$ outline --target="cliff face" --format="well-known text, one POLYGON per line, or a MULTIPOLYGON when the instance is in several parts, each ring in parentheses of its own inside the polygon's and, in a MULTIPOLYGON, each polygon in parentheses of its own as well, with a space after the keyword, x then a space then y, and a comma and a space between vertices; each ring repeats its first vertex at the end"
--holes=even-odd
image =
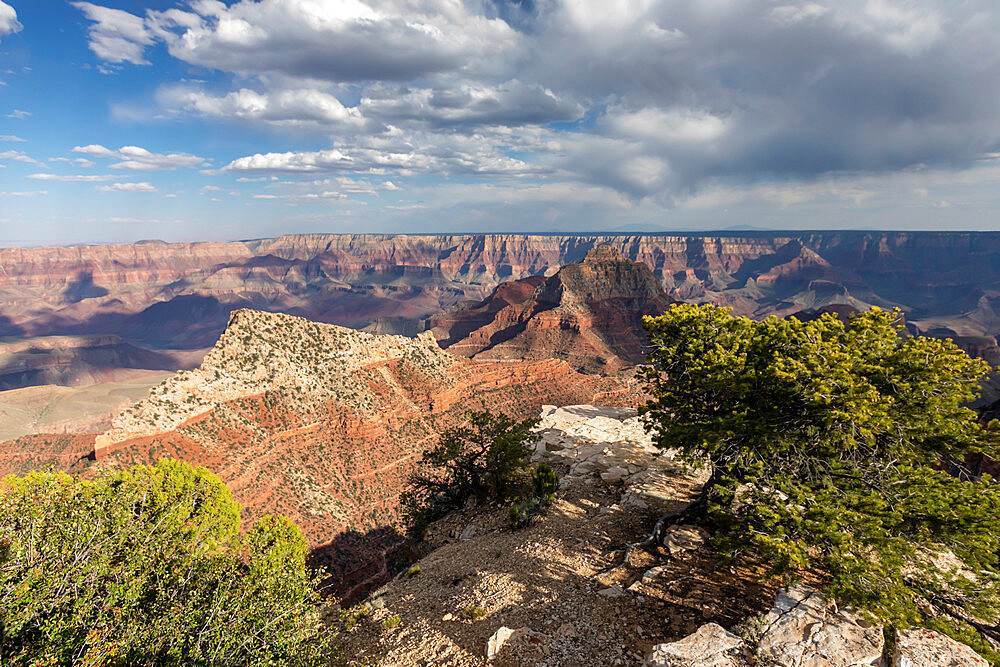
POLYGON ((554 273, 560 266, 581 261, 591 248, 609 244, 628 259, 648 264, 673 299, 724 303, 749 316, 782 315, 830 304, 901 306, 921 328, 946 328, 962 335, 994 335, 1000 331, 1000 233, 825 232, 821 233, 688 236, 618 235, 568 236, 487 235, 392 236, 366 235, 303 235, 227 243, 164 244, 160 243, 0 250, 0 335, 21 336, 115 333, 132 342, 166 348, 210 347, 222 332, 232 309, 247 307, 306 316, 321 321, 361 328, 382 318, 421 318, 465 302, 483 300, 501 282, 554 273))
POLYGON ((643 315, 662 314, 674 301, 668 297, 659 280, 647 265, 626 260, 611 246, 599 246, 589 252, 581 263, 566 265, 549 278, 534 277, 503 284, 488 298, 474 307, 456 310, 431 319, 431 331, 449 351, 479 360, 510 361, 556 358, 567 360, 573 367, 585 372, 609 373, 643 362, 647 346, 642 320, 643 315))
MULTIPOLYGON (((169 456, 207 467, 224 480, 251 517, 276 512, 296 520, 314 546, 335 545, 321 551, 348 581, 384 575, 370 553, 344 555, 344 549, 377 550, 394 542, 390 527, 396 522, 398 497, 403 482, 425 449, 434 443, 442 429, 460 422, 465 409, 491 409, 522 418, 535 415, 544 403, 635 404, 638 390, 623 380, 578 374, 562 361, 509 364, 476 363, 443 351, 428 332, 415 339, 398 336, 378 336, 287 315, 241 310, 234 312, 225 332, 198 369, 180 372, 151 390, 148 398, 118 414, 107 432, 91 437, 88 453, 99 466, 125 466, 169 456), (343 533, 361 534, 380 528, 377 539, 348 540, 343 533)), ((81 465, 80 439, 55 439, 66 447, 35 437, 0 446, 0 474, 45 466, 81 465)))

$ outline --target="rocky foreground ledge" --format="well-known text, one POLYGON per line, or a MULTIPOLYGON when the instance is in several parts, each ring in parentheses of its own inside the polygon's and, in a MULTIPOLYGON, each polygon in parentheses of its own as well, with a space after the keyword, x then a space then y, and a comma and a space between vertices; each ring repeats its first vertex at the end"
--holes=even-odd
POLYGON ((523 530, 510 531, 503 507, 486 507, 456 513, 431 526, 428 539, 434 549, 410 570, 376 593, 368 604, 369 613, 347 638, 355 655, 379 657, 381 665, 492 665, 496 667, 535 666, 629 665, 655 667, 984 667, 988 664, 970 648, 923 628, 900 633, 894 645, 886 648, 882 629, 851 611, 828 604, 818 592, 801 586, 782 591, 756 583, 753 573, 717 567, 702 548, 706 534, 695 526, 677 526, 669 533, 658 556, 637 552, 630 562, 621 564, 623 545, 640 537, 658 514, 687 501, 705 480, 706 472, 685 470, 671 453, 654 447, 634 409, 580 405, 543 408, 535 459, 550 464, 561 473, 560 493, 545 515, 523 530))

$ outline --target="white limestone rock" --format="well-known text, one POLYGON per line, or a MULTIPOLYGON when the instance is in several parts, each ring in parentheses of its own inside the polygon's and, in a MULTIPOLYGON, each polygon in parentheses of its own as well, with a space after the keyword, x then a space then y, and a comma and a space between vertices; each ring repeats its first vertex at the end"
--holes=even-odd
POLYGON ((742 667, 747 664, 748 651, 744 641, 715 623, 710 623, 700 627, 696 632, 676 642, 660 644, 654 647, 645 660, 644 667, 742 667))
POLYGON ((502 625, 489 639, 487 644, 486 653, 487 663, 493 662, 506 641, 514 634, 515 630, 502 625))
POLYGON ((987 667, 987 661, 969 647, 942 634, 927 629, 917 628, 898 633, 892 663, 893 667, 968 667, 972 666, 987 667))
POLYGON ((881 627, 871 624, 850 611, 837 609, 828 603, 819 592, 803 586, 794 586, 778 595, 775 605, 765 618, 766 629, 757 647, 757 656, 770 660, 778 667, 880 667, 883 663, 884 640, 881 627))

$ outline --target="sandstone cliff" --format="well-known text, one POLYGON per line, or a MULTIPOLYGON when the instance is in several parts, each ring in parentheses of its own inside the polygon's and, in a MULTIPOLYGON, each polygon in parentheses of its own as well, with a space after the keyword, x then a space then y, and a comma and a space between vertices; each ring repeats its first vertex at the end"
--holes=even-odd
POLYGON ((470 308, 455 310, 430 319, 431 329, 442 346, 452 352, 478 360, 510 361, 552 358, 566 359, 573 367, 585 372, 611 373, 644 361, 648 345, 642 322, 642 316, 662 314, 674 300, 668 297, 662 285, 647 265, 625 259, 611 246, 600 246, 589 251, 581 263, 565 265, 549 278, 532 277, 500 285, 489 298, 470 308))
POLYGON ((500 282, 553 273, 561 266, 581 261, 591 248, 609 244, 627 258, 648 265, 673 299, 716 302, 733 306, 738 313, 755 316, 782 315, 830 304, 901 306, 921 329, 946 329, 958 335, 996 335, 1000 330, 1000 233, 819 232, 790 234, 528 236, 524 235, 303 235, 226 243, 104 245, 0 250, 0 335, 19 336, 114 333, 132 342, 164 348, 209 347, 224 329, 230 310, 246 307, 302 315, 320 321, 359 327, 387 318, 420 319, 460 303, 485 299, 500 282))

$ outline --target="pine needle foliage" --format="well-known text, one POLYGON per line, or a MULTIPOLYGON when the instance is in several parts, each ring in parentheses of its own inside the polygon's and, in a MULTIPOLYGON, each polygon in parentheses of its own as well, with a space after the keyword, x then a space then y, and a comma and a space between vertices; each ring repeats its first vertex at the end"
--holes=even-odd
MULTIPOLYGON (((407 490, 400 496, 410 533, 419 537, 429 522, 471 501, 478 504, 488 501, 510 502, 530 496, 534 484, 533 475, 539 474, 530 464, 532 445, 540 439, 533 430, 540 420, 533 418, 518 421, 502 413, 497 414, 487 411, 466 411, 464 425, 448 429, 442 433, 436 446, 423 454, 420 469, 409 478, 407 490)), ((540 488, 554 485, 554 474, 550 471, 536 481, 540 488)))
POLYGON ((107 473, 92 482, 61 473, 31 473, 23 477, 9 476, 0 483, 0 664, 13 666, 268 665, 329 665, 334 644, 320 617, 315 581, 304 565, 307 547, 299 528, 283 517, 264 517, 245 534, 240 534, 240 507, 224 484, 205 469, 163 459, 156 464, 107 473))
POLYGON ((772 317, 760 322, 734 316, 727 308, 681 304, 659 317, 644 319, 652 346, 646 376, 651 399, 640 411, 660 448, 675 448, 692 463, 709 463, 712 473, 700 497, 674 519, 699 518, 712 526, 715 546, 725 557, 766 563, 770 574, 787 578, 808 570, 821 574, 828 596, 861 609, 898 628, 919 624, 947 631, 997 661, 991 642, 1000 642, 998 580, 1000 540, 1000 487, 987 477, 971 480, 962 463, 973 452, 997 457, 996 441, 967 406, 990 367, 959 350, 951 341, 904 335, 897 312, 873 310, 853 316, 846 325, 830 314, 810 322, 772 317))

